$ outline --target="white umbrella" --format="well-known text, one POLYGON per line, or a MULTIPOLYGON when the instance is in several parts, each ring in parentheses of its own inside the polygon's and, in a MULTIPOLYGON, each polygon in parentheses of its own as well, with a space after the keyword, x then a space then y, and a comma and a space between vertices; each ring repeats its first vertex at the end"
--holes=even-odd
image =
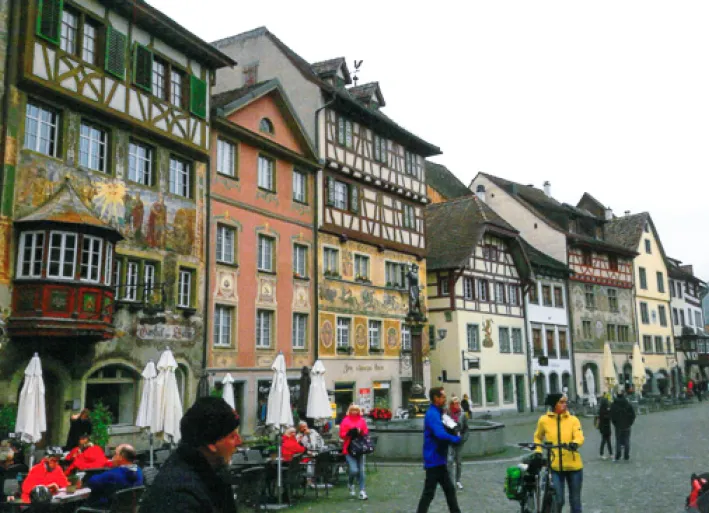
POLYGON ((607 341, 604 346, 604 352, 602 364, 602 376, 609 392, 613 389, 617 382, 617 375, 609 343, 607 341))
POLYGON ((313 366, 311 373, 311 380, 308 397, 306 417, 316 419, 321 419, 330 418, 332 414, 324 376, 326 371, 322 362, 318 359, 313 366))
POLYGON ((154 362, 150 360, 142 373, 143 381, 143 388, 138 413, 136 420, 136 427, 149 428, 150 454, 150 466, 153 467, 153 438, 154 428, 153 424, 154 420, 155 404, 155 391, 157 374, 154 362))
POLYGON ((645 368, 640 350, 639 344, 635 343, 633 350, 632 373, 632 381, 635 386, 635 390, 638 395, 641 395, 643 385, 645 384, 647 377, 645 368))
POLYGON ((158 374, 155 384, 155 412, 152 425, 154 432, 163 432, 165 439, 169 438, 169 442, 176 443, 181 439, 179 423, 182 415, 182 407, 175 375, 177 363, 171 351, 168 347, 161 355, 157 365, 158 374))
POLYGON ((223 380, 223 393, 222 398, 232 409, 236 409, 235 402, 234 390, 233 386, 234 380, 230 373, 227 373, 223 380))
POLYGON ((594 374, 590 368, 587 368, 585 373, 586 385, 587 383, 589 405, 592 407, 595 407, 597 403, 596 394, 596 387, 594 374))
POLYGON ((25 370, 25 380, 20 394, 15 431, 19 434, 22 441, 32 444, 30 459, 30 468, 34 462, 34 444, 42 439, 42 433, 46 431, 45 388, 42 375, 41 360, 36 352, 25 370))
POLYGON ((273 363, 271 368, 274 372, 268 398, 266 424, 274 426, 278 428, 279 434, 278 444, 277 477, 278 502, 280 505, 282 498, 282 484, 281 480, 282 468, 282 439, 281 428, 287 426, 293 426, 293 419, 290 401, 290 392, 287 381, 285 359, 282 353, 279 353, 273 363))

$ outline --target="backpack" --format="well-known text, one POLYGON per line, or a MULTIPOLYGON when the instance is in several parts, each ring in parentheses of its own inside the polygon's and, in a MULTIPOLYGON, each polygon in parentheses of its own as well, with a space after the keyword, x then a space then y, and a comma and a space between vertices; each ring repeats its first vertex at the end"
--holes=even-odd
POLYGON ((370 454, 374 452, 375 448, 373 443, 368 435, 363 435, 355 437, 351 440, 348 447, 348 451, 350 455, 356 457, 362 455, 370 454))

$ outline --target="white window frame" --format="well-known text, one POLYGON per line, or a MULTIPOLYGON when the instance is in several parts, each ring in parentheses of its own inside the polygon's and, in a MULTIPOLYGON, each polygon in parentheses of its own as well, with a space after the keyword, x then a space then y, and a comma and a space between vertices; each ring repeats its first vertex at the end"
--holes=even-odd
POLYGON ((218 137, 217 142, 217 172, 220 174, 232 177, 236 177, 236 145, 228 141, 218 137))
POLYGON ((403 216, 402 223, 404 228, 412 229, 416 229, 416 218, 415 209, 413 205, 403 204, 403 210, 402 214, 403 216))
POLYGON ((338 348, 349 348, 351 345, 351 319, 347 317, 337 317, 336 322, 336 343, 338 348))
POLYGON ((18 252, 17 275, 20 278, 40 278, 42 271, 44 252, 45 232, 41 231, 33 231, 29 232, 23 232, 20 238, 20 247, 18 252), (26 263, 28 266, 28 272, 24 274, 24 267, 26 263))
POLYGON ((370 257, 363 254, 355 253, 354 258, 354 270, 355 278, 359 277, 366 280, 369 280, 370 272, 370 257))
POLYGON ((147 145, 137 141, 131 140, 129 143, 129 156, 128 179, 134 182, 147 186, 154 186, 153 171, 153 148, 147 145))
POLYGON ((339 274, 339 249, 325 246, 323 249, 323 253, 324 271, 339 274))
POLYGON ((518 297, 519 289, 518 285, 514 284, 508 284, 507 291, 508 295, 507 299, 507 303, 513 306, 518 306, 519 304, 518 297))
POLYGON ((76 270, 77 251, 78 241, 78 234, 71 232, 50 231, 47 277, 56 279, 71 280, 75 278, 76 270), (59 274, 51 274, 52 261, 52 252, 55 247, 53 241, 55 235, 60 236, 60 243, 58 247, 60 253, 60 257, 58 261, 59 269, 59 274), (65 275, 64 269, 68 262, 67 255, 67 251, 70 251, 73 256, 70 276, 65 275), (67 238, 73 237, 73 245, 67 245, 67 238))
POLYGON ((169 163, 169 192, 173 194, 187 198, 191 198, 191 164, 187 161, 171 155, 169 163))
POLYGON ((516 354, 524 354, 524 348, 523 337, 521 328, 511 328, 510 333, 512 349, 512 352, 516 354), (515 335, 519 335, 516 338, 515 335))
POLYGON ((440 289, 439 296, 448 296, 450 295, 450 291, 449 276, 445 276, 440 278, 439 285, 440 283, 440 289))
POLYGON ((505 291, 505 284, 501 282, 495 282, 495 303, 500 304, 506 304, 505 291))
POLYGON ((192 289, 193 271, 185 268, 179 268, 178 289, 178 299, 177 306, 181 308, 192 308, 192 289))
POLYGON ((334 198, 333 207, 343 210, 348 210, 348 202, 349 188, 347 184, 341 181, 335 180, 334 185, 334 198))
POLYGON ((270 310, 260 309, 256 311, 256 349, 266 349, 270 348, 272 344, 274 311, 270 310))
POLYGON ((101 263, 103 248, 103 239, 94 236, 84 235, 82 239, 82 246, 80 268, 80 280, 88 282, 97 283, 100 281, 101 267, 101 263), (89 247, 86 246, 88 241, 89 247))
POLYGON ((262 155, 258 155, 258 167, 257 186, 261 189, 271 192, 275 192, 275 160, 269 157, 262 155))
POLYGON ((115 289, 115 299, 119 299, 120 297, 121 272, 122 270, 122 261, 120 258, 116 258, 116 259, 113 271, 113 278, 115 289))
POLYGON ((167 78, 166 74, 169 67, 165 63, 157 59, 153 59, 152 70, 152 94, 161 99, 166 99, 166 86, 167 78))
POLYGON ((138 283, 140 271, 140 264, 138 261, 128 260, 126 268, 125 283, 123 299, 127 301, 136 301, 137 299, 138 283))
POLYGON ((218 263, 235 264, 235 251, 236 229, 234 227, 222 224, 217 224, 216 251, 216 259, 218 263))
POLYGON ((406 264, 400 262, 390 261, 385 261, 385 284, 394 288, 406 288, 407 281, 406 270, 406 264))
POLYGON ((307 178, 306 174, 294 168, 293 173, 293 200, 300 203, 307 204, 307 178))
POLYGON ((479 324, 473 323, 468 323, 466 326, 466 348, 468 352, 480 352, 480 337, 479 324))
POLYGON ((149 303, 152 295, 155 290, 157 271, 157 265, 153 262, 145 262, 143 265, 143 298, 144 302, 149 303))
POLYGON ((78 15, 71 11, 64 9, 62 13, 60 37, 60 49, 72 55, 76 55, 77 53, 79 26, 80 20, 78 15))
POLYGON ((25 121, 24 148, 49 156, 56 157, 57 153, 59 116, 57 112, 32 101, 28 101, 26 106, 25 121))
POLYGON ((104 264, 104 284, 110 287, 112 278, 113 270, 113 265, 114 247, 112 242, 106 242, 106 254, 104 264))
POLYGON ((499 345, 499 349, 500 353, 509 354, 507 353, 512 353, 511 341, 510 328, 503 326, 498 328, 499 345), (507 334, 506 337, 506 345, 503 345, 503 332, 507 334))
POLYGON ((462 280, 463 288, 463 293, 464 299, 469 301, 474 300, 474 278, 469 276, 464 276, 462 280))
POLYGON ((215 304, 214 321, 213 346, 216 347, 231 347, 232 343, 233 329, 233 323, 234 307, 229 305, 215 304))
POLYGON ((96 64, 96 59, 98 44, 98 27, 86 19, 83 25, 82 54, 82 60, 91 64, 96 64))
POLYGON ((175 69, 170 69, 170 103, 175 106, 179 108, 183 108, 183 74, 179 71, 175 69))
POLYGON ((412 351, 412 344, 411 331, 410 326, 402 323, 401 326, 401 347, 402 351, 412 351))
POLYGON ((308 315, 303 313, 299 313, 295 312, 292 317, 292 349, 297 350, 302 350, 306 349, 307 332, 308 322, 308 315))
POLYGON ((305 278, 308 276, 308 246, 301 244, 293 244, 293 272, 300 277, 305 278))
POLYGON ((370 319, 368 322, 368 347, 371 349, 381 349, 381 337, 382 321, 378 320, 374 320, 370 319))
POLYGON ((82 120, 80 128, 79 162, 80 166, 93 170, 106 173, 108 168, 108 162, 109 136, 108 131, 101 127, 82 120))
POLYGON ((477 297, 479 301, 484 302, 489 302, 489 280, 482 279, 478 279, 477 282, 478 286, 477 287, 478 293, 477 297))
POLYGON ((264 234, 258 234, 257 263, 258 271, 267 272, 274 272, 275 238, 264 234))

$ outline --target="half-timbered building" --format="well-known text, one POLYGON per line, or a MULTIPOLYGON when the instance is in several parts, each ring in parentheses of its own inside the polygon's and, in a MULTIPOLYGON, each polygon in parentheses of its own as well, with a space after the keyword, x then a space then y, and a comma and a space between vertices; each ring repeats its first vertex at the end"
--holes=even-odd
POLYGON ((427 203, 424 158, 441 153, 438 148, 407 131, 381 112, 386 102, 377 82, 355 86, 344 57, 310 64, 265 28, 261 28, 215 42, 215 46, 243 64, 243 71, 223 70, 218 74, 217 91, 240 87, 253 81, 278 78, 289 96, 293 98, 296 111, 317 149, 325 168, 318 174, 318 273, 314 281, 318 294, 318 320, 315 332, 317 356, 325 362, 328 387, 332 389, 341 416, 352 401, 362 402, 365 410, 376 405, 396 410, 407 400, 411 383, 410 332, 404 321, 408 310, 405 273, 412 264, 418 264, 421 284, 425 278, 426 237, 423 212, 427 203))
POLYGON ((637 341, 633 294, 633 259, 637 252, 605 240, 604 228, 607 222, 605 217, 581 207, 559 202, 552 197, 550 184, 546 182, 542 190, 531 185, 524 185, 484 173, 478 173, 471 185, 472 190, 484 190, 489 205, 519 231, 522 237, 539 251, 567 265, 573 273, 568 281, 568 300, 574 381, 568 391, 575 397, 586 397, 590 392, 601 393, 602 376, 600 372, 605 341, 610 343, 617 370, 622 369, 632 352, 633 344, 637 341), (589 391, 585 378, 586 369, 591 369, 595 379, 596 391, 589 391))
POLYGON ((144 2, 137 0, 20 0, 7 2, 13 42, 7 57, 8 108, 3 111, 2 190, 0 209, 0 299, 11 298, 2 315, 10 339, 0 347, 0 403, 16 401, 25 366, 35 351, 41 356, 47 393, 48 430, 43 442, 55 445, 64 443, 70 411, 103 403, 113 415, 113 434, 141 443, 134 428, 140 389, 140 374, 147 362, 169 346, 177 358, 176 377, 186 405, 193 395, 204 352, 204 261, 205 183, 209 143, 209 90, 216 68, 236 63, 144 2))
POLYGON ((476 196, 466 196, 452 201, 429 205, 426 209, 426 222, 429 245, 427 283, 430 322, 434 330, 445 329, 447 334, 444 340, 436 343, 431 349, 431 379, 434 384, 444 386, 450 395, 469 394, 472 411, 503 410, 524 411, 529 405, 526 343, 523 296, 531 281, 531 266, 518 232, 476 196))

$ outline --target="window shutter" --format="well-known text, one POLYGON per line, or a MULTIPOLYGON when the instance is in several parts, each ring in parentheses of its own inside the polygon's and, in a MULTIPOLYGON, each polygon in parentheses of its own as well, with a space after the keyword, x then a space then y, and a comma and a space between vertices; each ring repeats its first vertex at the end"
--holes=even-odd
POLYGON ((105 71, 120 79, 125 79, 125 53, 127 41, 127 37, 122 33, 109 26, 106 33, 105 64, 105 71))
POLYGON ((36 31, 37 35, 47 40, 56 44, 60 44, 61 22, 63 10, 63 0, 39 0, 38 9, 38 14, 36 26, 36 31))
POLYGON ((207 83, 204 81, 192 75, 190 76, 190 112, 195 115, 204 119, 206 118, 207 110, 207 83))
POLYGON ((331 206, 335 204, 335 180, 332 176, 327 178, 328 188, 327 201, 327 205, 331 206))
POLYGON ((430 349, 435 349, 436 347, 435 330, 435 326, 430 324, 428 328, 429 328, 429 343, 430 349))
POLYGON ((153 54, 151 50, 137 42, 134 47, 133 58, 133 83, 137 86, 148 92, 152 92, 152 78, 153 54))
POLYGON ((359 213, 359 191, 357 185, 349 185, 350 205, 350 211, 354 213, 359 213))

